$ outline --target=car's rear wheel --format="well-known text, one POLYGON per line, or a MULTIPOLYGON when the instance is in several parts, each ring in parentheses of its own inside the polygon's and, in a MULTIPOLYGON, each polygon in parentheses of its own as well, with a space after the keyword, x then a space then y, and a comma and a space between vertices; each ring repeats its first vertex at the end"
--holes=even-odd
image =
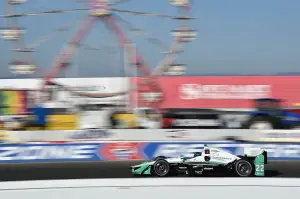
POLYGON ((234 167, 234 168, 236 175, 240 176, 241 177, 247 177, 252 176, 253 172, 253 167, 252 163, 247 160, 243 159, 238 160, 235 164, 234 167))
POLYGON ((163 177, 168 176, 168 175, 170 171, 170 167, 169 163, 165 160, 164 159, 160 159, 156 161, 153 166, 153 171, 154 175, 158 176, 159 177, 163 177))

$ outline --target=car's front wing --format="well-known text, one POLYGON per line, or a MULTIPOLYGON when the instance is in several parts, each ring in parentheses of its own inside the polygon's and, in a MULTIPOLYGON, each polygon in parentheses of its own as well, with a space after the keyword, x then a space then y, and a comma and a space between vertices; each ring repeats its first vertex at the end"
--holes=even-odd
POLYGON ((152 163, 148 162, 143 162, 145 163, 142 163, 138 165, 136 165, 131 167, 131 171, 133 175, 151 175, 151 169, 152 163))

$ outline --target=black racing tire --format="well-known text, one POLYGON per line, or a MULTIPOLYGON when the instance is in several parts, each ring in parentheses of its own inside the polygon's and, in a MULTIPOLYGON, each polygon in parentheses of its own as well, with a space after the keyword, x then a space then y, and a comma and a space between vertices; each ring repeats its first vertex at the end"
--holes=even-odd
POLYGON ((153 174, 156 176, 161 177, 165 177, 169 175, 170 171, 170 166, 168 162, 166 160, 162 159, 158 159, 158 161, 157 159, 153 165, 153 174))
POLYGON ((234 171, 237 176, 242 177, 249 177, 253 175, 253 164, 247 160, 245 159, 239 159, 239 161, 238 159, 234 165, 234 171))

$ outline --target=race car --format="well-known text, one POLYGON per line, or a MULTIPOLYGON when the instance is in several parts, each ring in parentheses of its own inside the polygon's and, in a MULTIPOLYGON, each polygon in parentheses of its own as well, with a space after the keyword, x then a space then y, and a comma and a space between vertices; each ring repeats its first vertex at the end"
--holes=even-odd
POLYGON ((204 174, 208 174, 208 172, 230 172, 237 176, 241 177, 260 176, 265 176, 265 164, 267 164, 267 152, 258 148, 244 149, 244 156, 237 156, 230 153, 224 150, 216 148, 209 147, 205 145, 203 150, 199 152, 194 153, 194 157, 185 157, 181 154, 179 157, 171 158, 160 156, 157 157, 152 161, 145 162, 131 167, 132 174, 136 176, 140 176, 145 175, 163 177, 170 176, 174 176, 178 175, 182 173, 186 174, 190 176, 203 176, 204 174))

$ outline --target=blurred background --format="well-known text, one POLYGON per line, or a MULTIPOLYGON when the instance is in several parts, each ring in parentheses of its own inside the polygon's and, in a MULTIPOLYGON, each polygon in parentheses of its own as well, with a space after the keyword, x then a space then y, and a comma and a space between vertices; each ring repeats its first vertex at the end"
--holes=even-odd
MULTIPOLYGON (((4 0, 1 4, 0 25, 1 29, 0 52, 0 119, 3 144, 37 142, 48 143, 88 141, 140 141, 151 142, 156 140, 167 141, 179 141, 186 139, 192 142, 240 140, 272 142, 298 142, 300 123, 300 68, 300 39, 299 12, 300 2, 296 0, 282 1, 278 0, 252 1, 245 2, 236 0, 194 1, 175 0, 171 1, 145 0, 101 1, 69 0, 4 0)), ((134 160, 142 157, 132 156, 134 160)), ((129 147, 139 147, 134 144, 129 147)))

